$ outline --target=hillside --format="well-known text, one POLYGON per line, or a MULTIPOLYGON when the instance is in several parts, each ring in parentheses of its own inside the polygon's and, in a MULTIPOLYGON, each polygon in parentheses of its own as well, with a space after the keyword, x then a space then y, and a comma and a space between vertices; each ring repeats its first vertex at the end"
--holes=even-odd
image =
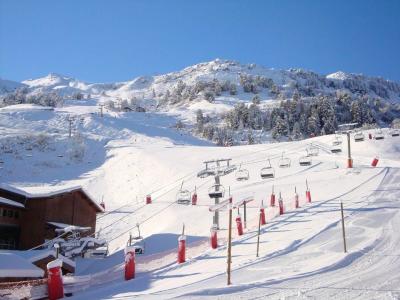
MULTIPOLYGON (((99 279, 73 295, 75 299, 119 299, 136 297, 153 298, 195 298, 210 297, 251 299, 268 295, 271 299, 317 297, 336 299, 388 299, 397 297, 399 284, 397 251, 399 240, 395 233, 400 221, 398 196, 395 186, 399 179, 399 137, 392 137, 389 130, 384 129, 384 140, 368 139, 368 133, 377 134, 374 130, 364 132, 366 139, 362 142, 352 142, 354 169, 346 169, 347 156, 345 144, 340 145, 344 152, 333 154, 330 150, 336 137, 328 135, 300 141, 231 147, 218 147, 175 129, 175 117, 156 112, 139 113, 106 111, 103 117, 99 115, 96 101, 69 100, 60 108, 26 105, 7 106, 0 110, 1 139, 0 137, 1 183, 36 191, 48 191, 55 188, 82 185, 99 202, 104 199, 107 211, 97 218, 97 233, 109 242, 110 257, 78 262, 78 281, 103 272, 109 273, 106 285, 99 279), (214 178, 197 178, 197 174, 203 167, 203 161, 217 158, 232 158, 232 164, 247 169, 251 175, 248 181, 236 181, 236 171, 221 178, 226 198, 231 192, 234 202, 249 196, 254 199, 247 207, 247 225, 244 236, 238 236, 234 221, 233 232, 232 287, 226 287, 226 262, 227 210, 221 212, 218 250, 210 250, 208 240, 213 219, 208 207, 214 203, 207 195, 214 178), (123 260, 122 253, 131 232, 135 236, 138 223, 146 245, 145 254, 137 257, 137 277, 132 281, 124 282, 119 279, 123 260), (176 265, 177 238, 184 222, 187 239, 187 263, 176 265), (197 206, 176 204, 176 196, 183 181, 183 189, 199 193, 197 206), (255 257, 258 210, 262 202, 265 206, 267 223, 262 229, 259 258, 255 257), (343 201, 345 209, 348 253, 343 253, 341 235, 339 201, 343 201), (279 216, 277 207, 268 207, 272 187, 283 199, 285 214, 279 216), (311 143, 320 151, 309 166, 299 166, 299 159, 305 155, 311 143), (275 170, 275 179, 261 179, 260 174, 262 168, 268 165, 267 158, 275 170), (312 192, 312 203, 307 203, 305 197, 306 179, 312 192), (292 161, 290 167, 280 168, 279 163, 283 155, 292 161), (300 195, 300 208, 294 208, 294 187, 300 195), (72 137, 69 138, 68 118, 73 117, 72 137), (147 206, 143 200, 150 193, 154 202, 147 206), (378 167, 372 169, 371 162, 375 156, 379 157, 378 167)), ((71 280, 67 276, 64 281, 72 286, 71 280)))
POLYGON ((25 80, 17 90, 11 92, 3 88, 3 94, 0 98, 4 106, 23 103, 33 103, 48 106, 62 106, 65 101, 72 100, 94 101, 113 111, 132 110, 158 112, 178 118, 176 126, 186 132, 211 141, 219 145, 233 145, 258 143, 270 140, 295 140, 313 136, 335 133, 341 123, 354 123, 371 128, 377 126, 394 126, 400 116, 400 84, 379 78, 341 72, 323 75, 301 69, 279 70, 271 69, 255 64, 244 65, 234 61, 216 59, 216 60, 191 66, 180 71, 154 76, 142 76, 126 82, 106 83, 87 83, 74 78, 53 73, 42 78, 25 80))

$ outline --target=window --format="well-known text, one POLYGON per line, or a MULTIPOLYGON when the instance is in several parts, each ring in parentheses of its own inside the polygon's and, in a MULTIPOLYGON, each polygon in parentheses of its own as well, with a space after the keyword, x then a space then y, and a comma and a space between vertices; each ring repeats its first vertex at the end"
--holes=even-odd
POLYGON ((19 218, 19 213, 20 212, 16 211, 14 213, 14 218, 17 219, 19 218))
POLYGON ((13 211, 12 210, 8 210, 7 212, 7 216, 11 218, 13 217, 13 211))
POLYGON ((0 249, 9 249, 11 250, 16 248, 16 242, 14 238, 2 238, 4 239, 0 239, 0 249))
POLYGON ((7 216, 7 210, 5 209, 3 209, 2 216, 5 217, 7 216))

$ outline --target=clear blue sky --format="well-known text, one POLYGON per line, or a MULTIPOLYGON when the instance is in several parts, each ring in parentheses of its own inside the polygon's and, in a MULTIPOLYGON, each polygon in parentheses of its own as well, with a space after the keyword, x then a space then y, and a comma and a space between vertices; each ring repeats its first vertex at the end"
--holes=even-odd
POLYGON ((189 65, 218 58, 234 59, 244 63, 254 62, 268 67, 281 68, 299 67, 326 74, 339 70, 383 77, 400 82, 400 0, 325 1, 321 0, 295 1, 277 0, 273 1, 171 0, 167 1, 137 0, 56 0, 40 1, 0 0, 0 77, 15 80, 21 80, 42 76, 52 72, 68 75, 91 82, 104 82, 128 80, 140 75, 148 75, 178 70, 189 65))

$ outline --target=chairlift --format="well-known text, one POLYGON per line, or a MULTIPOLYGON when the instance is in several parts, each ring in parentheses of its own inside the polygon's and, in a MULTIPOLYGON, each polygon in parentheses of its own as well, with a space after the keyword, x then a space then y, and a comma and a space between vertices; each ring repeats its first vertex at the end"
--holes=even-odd
POLYGON ((291 159, 288 157, 284 157, 284 151, 282 154, 281 160, 280 158, 279 164, 278 164, 280 168, 289 168, 291 164, 291 159))
POLYGON ((393 137, 395 137, 400 136, 400 130, 398 129, 393 129, 390 131, 390 135, 393 137))
POLYGON ((384 135, 382 130, 380 129, 376 130, 376 131, 374 135, 374 139, 376 140, 380 140, 384 139, 384 135))
POLYGON ((333 146, 341 145, 343 141, 341 136, 336 135, 332 143, 333 146))
POLYGON ((138 224, 137 222, 136 227, 138 231, 138 235, 136 236, 132 236, 130 232, 129 237, 129 239, 127 243, 127 246, 131 246, 134 247, 135 254, 144 254, 145 252, 145 242, 143 237, 141 236, 140 231, 139 222, 138 224))
POLYGON ((249 171, 246 169, 242 169, 240 164, 239 170, 236 172, 235 177, 236 175, 236 180, 239 181, 247 181, 249 178, 249 171))
POLYGON ((312 164, 312 160, 311 156, 303 156, 301 157, 300 157, 299 161, 299 165, 302 166, 310 166, 312 164))
POLYGON ((359 142, 364 141, 365 136, 364 135, 361 131, 359 131, 355 133, 354 136, 354 140, 355 142, 359 142))
POLYGON ((95 249, 89 249, 84 253, 84 257, 89 258, 105 258, 108 254, 108 245, 104 246, 102 246, 95 249))
POLYGON ((319 148, 313 145, 314 144, 309 144, 311 145, 306 149, 307 153, 307 156, 318 156, 319 152, 319 148))
POLYGON ((225 189, 224 188, 221 184, 215 184, 209 188, 208 193, 210 198, 223 198, 224 196, 225 189))
POLYGON ((275 176, 275 172, 273 167, 271 166, 270 159, 268 159, 268 165, 260 170, 260 175, 262 179, 274 178, 275 176))
POLYGON ((177 193, 176 197, 176 201, 178 204, 189 205, 191 201, 191 195, 190 191, 186 190, 183 189, 183 180, 181 186, 181 187, 179 191, 177 193))
POLYGON ((342 148, 340 144, 335 144, 337 145, 332 145, 331 150, 330 148, 331 152, 332 153, 338 153, 342 152, 342 148))

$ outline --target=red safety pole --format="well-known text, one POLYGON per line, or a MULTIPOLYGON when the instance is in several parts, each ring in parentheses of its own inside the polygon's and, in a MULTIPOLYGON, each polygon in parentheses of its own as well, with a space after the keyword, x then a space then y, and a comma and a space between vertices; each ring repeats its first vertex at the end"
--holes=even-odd
POLYGON ((178 239, 178 257, 177 261, 179 264, 185 262, 186 244, 186 237, 184 234, 184 230, 185 226, 183 224, 183 228, 181 236, 178 239))
POLYGON ((306 201, 309 203, 311 203, 311 193, 308 185, 308 181, 306 179, 306 201))
POLYGON ((125 280, 130 280, 134 278, 135 278, 135 247, 133 246, 127 246, 125 249, 125 280))
POLYGON ((239 236, 243 235, 243 227, 240 214, 238 214, 236 218, 237 231, 239 236))
POLYGON ((211 230, 210 244, 212 249, 216 249, 218 246, 217 230, 217 226, 214 224, 211 228, 210 232, 211 230))
POLYGON ((260 211, 260 223, 261 225, 265 225, 266 224, 265 209, 263 205, 263 201, 261 202, 260 211))
POLYGON ((193 195, 192 196, 192 205, 197 205, 197 190, 195 185, 195 191, 193 195))
POLYGON ((276 199, 274 192, 274 186, 272 186, 272 191, 270 199, 270 206, 273 207, 275 206, 275 197, 276 199))
POLYGON ((377 157, 375 157, 372 162, 371 165, 372 167, 376 167, 379 161, 379 158, 377 157))
POLYGON ((278 201, 279 205, 279 214, 282 215, 284 214, 284 211, 283 200, 281 196, 281 194, 280 192, 278 201))
POLYGON ((152 202, 152 200, 151 195, 147 195, 146 198, 146 204, 151 204, 152 202))
POLYGON ((61 269, 62 265, 62 260, 58 259, 57 259, 53 261, 52 261, 47 264, 48 276, 48 296, 49 300, 55 300, 60 299, 64 297, 64 293, 62 275, 61 269))

